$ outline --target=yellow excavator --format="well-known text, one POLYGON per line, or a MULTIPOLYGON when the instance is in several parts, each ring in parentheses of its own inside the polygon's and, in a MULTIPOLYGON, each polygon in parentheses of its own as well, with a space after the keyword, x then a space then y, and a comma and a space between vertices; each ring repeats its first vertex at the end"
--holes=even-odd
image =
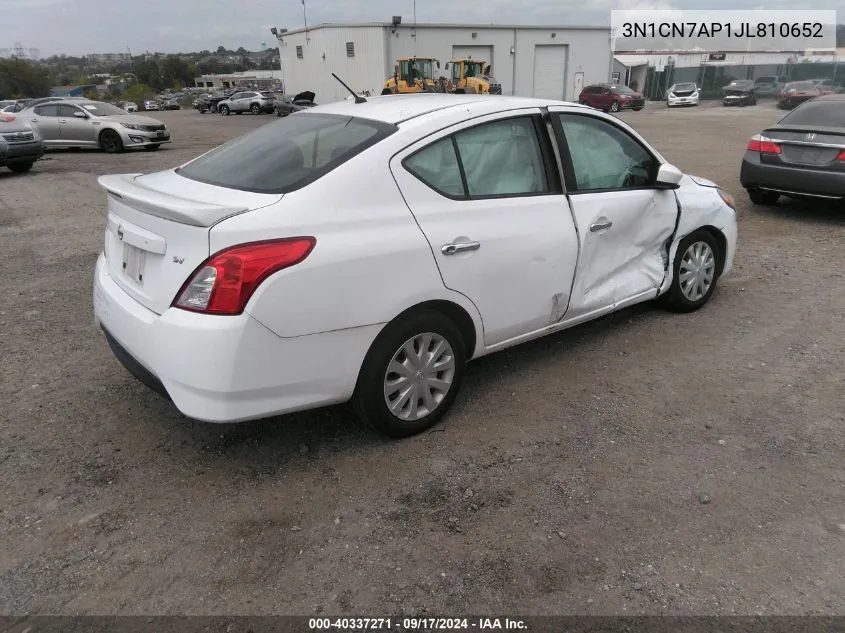
POLYGON ((434 58, 412 56, 414 57, 403 57, 398 59, 394 69, 394 75, 386 80, 381 95, 427 92, 443 92, 443 78, 435 79, 435 69, 440 70, 440 61, 434 58))
POLYGON ((448 82, 448 88, 450 92, 459 93, 490 94, 502 95, 502 87, 491 74, 491 67, 485 60, 474 60, 470 58, 458 58, 452 60, 445 65, 445 70, 452 70, 448 82))

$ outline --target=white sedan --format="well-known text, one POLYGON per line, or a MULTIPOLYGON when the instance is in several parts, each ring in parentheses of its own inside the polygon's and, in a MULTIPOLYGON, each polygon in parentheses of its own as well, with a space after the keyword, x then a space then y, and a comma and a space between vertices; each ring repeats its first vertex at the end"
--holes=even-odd
POLYGON ((363 418, 389 436, 409 436, 431 426, 447 412, 458 394, 467 361, 593 319, 623 307, 656 299, 675 311, 694 311, 710 300, 720 276, 732 269, 737 233, 733 199, 711 182, 681 173, 624 122, 587 107, 556 101, 510 97, 488 99, 470 95, 418 94, 367 98, 366 102, 341 101, 294 113, 215 149, 178 168, 147 175, 112 175, 99 178, 109 200, 104 250, 96 264, 94 294, 95 315, 118 359, 139 379, 169 397, 185 416, 211 422, 235 422, 350 401, 363 418))
POLYGON ((686 106, 698 106, 700 97, 699 90, 695 83, 690 82, 686 83, 676 83, 671 86, 667 93, 667 107, 686 106))

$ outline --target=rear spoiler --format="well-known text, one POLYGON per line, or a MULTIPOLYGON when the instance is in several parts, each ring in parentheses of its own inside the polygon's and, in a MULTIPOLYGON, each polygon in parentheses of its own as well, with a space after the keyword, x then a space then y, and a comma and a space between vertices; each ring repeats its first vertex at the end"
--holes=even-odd
POLYGON ((249 207, 233 207, 199 202, 163 193, 139 184, 136 180, 142 173, 100 176, 97 183, 111 196, 132 207, 154 216, 184 224, 201 227, 209 227, 228 217, 248 211, 249 207))

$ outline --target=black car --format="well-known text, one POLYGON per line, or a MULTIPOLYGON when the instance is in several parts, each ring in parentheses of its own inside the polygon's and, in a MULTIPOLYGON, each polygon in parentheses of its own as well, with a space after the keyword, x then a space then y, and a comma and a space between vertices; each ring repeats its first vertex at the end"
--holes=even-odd
POLYGON ((773 205, 781 195, 797 198, 845 200, 845 95, 836 94, 817 97, 803 103, 787 114, 776 124, 751 138, 742 162, 740 180, 754 204, 773 205))
POLYGON ((217 112, 217 105, 221 101, 227 98, 225 94, 219 93, 209 94, 211 93, 203 93, 193 103, 195 109, 196 109, 202 113, 211 112, 217 112))
POLYGON ((723 106, 738 106, 755 105, 757 101, 755 82, 752 80, 735 80, 723 88, 723 106))
POLYGON ((297 111, 313 107, 317 104, 314 101, 315 97, 315 93, 310 91, 306 91, 297 94, 292 98, 285 96, 280 96, 276 98, 275 112, 278 117, 286 116, 297 111))

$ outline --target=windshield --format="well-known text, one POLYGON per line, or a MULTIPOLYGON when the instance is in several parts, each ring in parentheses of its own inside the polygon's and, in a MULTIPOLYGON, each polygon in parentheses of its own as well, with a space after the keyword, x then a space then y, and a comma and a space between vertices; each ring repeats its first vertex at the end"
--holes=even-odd
POLYGON ((842 107, 842 101, 837 100, 825 101, 817 98, 803 103, 780 120, 778 124, 801 125, 809 125, 821 127, 834 127, 845 128, 845 111, 842 107))
POLYGON ((126 111, 114 105, 101 102, 85 102, 77 104, 93 116, 122 116, 127 114, 126 111))
POLYGON ((432 64, 431 60, 406 60, 401 62, 400 68, 401 78, 413 81, 420 79, 431 79, 433 75, 432 70, 432 64))
POLYGON ((396 131, 396 126, 382 122, 336 115, 297 113, 266 125, 219 147, 177 169, 177 173, 187 178, 223 187, 260 193, 284 193, 296 190, 320 178, 348 160, 396 131))
POLYGON ((696 84, 692 83, 681 83, 676 85, 671 89, 679 91, 696 90, 696 84))
POLYGON ((631 93, 635 92, 628 87, 619 85, 621 86, 614 86, 612 87, 617 93, 622 94, 633 94, 631 93))

